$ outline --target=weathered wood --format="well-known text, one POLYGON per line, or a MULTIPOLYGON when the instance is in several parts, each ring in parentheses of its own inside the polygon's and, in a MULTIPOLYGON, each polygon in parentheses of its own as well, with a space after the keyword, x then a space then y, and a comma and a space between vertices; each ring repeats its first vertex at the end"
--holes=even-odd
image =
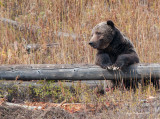
POLYGON ((90 64, 38 64, 26 65, 20 64, 22 65, 1 65, 0 68, 0 79, 13 80, 45 80, 43 79, 50 80, 73 80, 71 81, 78 80, 111 80, 115 79, 114 80, 122 78, 125 79, 133 79, 152 78, 160 78, 160 64, 136 64, 129 67, 125 73, 121 71, 109 71, 105 69, 103 69, 98 66, 90 64))
MULTIPOLYGON (((36 51, 42 48, 42 45, 40 44, 28 44, 26 47, 27 52, 30 53, 32 51, 36 51)), ((56 43, 52 43, 50 44, 46 44, 47 49, 48 48, 52 48, 54 45, 54 47, 60 44, 56 43)))

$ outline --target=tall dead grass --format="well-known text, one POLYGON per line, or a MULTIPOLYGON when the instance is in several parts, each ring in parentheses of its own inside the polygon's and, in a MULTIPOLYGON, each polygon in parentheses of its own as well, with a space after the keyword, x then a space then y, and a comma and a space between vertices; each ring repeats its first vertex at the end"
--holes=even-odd
POLYGON ((53 63, 61 64, 82 63, 94 63, 95 50, 91 49, 88 45, 91 29, 98 23, 109 19, 113 20, 116 25, 134 44, 139 55, 141 62, 148 63, 153 63, 160 62, 160 44, 159 40, 160 30, 160 1, 158 0, 92 0, 58 0, 54 1, 50 0, 16 0, 12 1, 8 0, 0 0, 0 17, 8 18, 22 23, 40 26, 41 30, 41 35, 34 35, 29 32, 23 32, 16 30, 11 27, 4 25, 0 22, 0 54, 1 64, 14 64, 53 63), (42 44, 41 50, 35 52, 28 55, 24 47, 29 43, 37 43, 42 44), (69 33, 74 33, 80 36, 79 38, 75 39, 68 37, 58 37, 53 34, 51 34, 56 31, 61 31, 69 33), (48 49, 45 44, 53 42, 59 43, 57 44, 59 45, 48 49))
MULTIPOLYGON (((113 20, 116 26, 133 42, 138 53, 140 58, 140 61, 146 63, 156 63, 160 62, 160 0, 0 0, 0 17, 6 18, 10 19, 15 20, 26 25, 28 24, 38 26, 41 28, 36 35, 29 32, 20 31, 10 26, 5 25, 0 22, 0 64, 41 64, 45 63, 52 64, 61 64, 84 63, 94 63, 95 50, 92 49, 88 44, 90 37, 90 33, 93 27, 99 22, 109 20, 107 19, 113 20), (35 43, 43 45, 38 51, 34 51, 29 54, 26 50, 26 45, 30 43, 35 43), (63 36, 59 37, 53 33, 59 31, 77 34, 78 38, 74 39, 71 37, 65 37, 63 36), (50 48, 46 48, 46 44, 54 42, 59 44, 55 46, 50 48)), ((118 101, 118 104, 122 102, 122 107, 118 108, 112 113, 108 112, 111 116, 113 114, 115 118, 115 111, 124 112, 123 115, 117 115, 123 117, 124 114, 132 112, 136 112, 138 105, 140 105, 143 99, 145 99, 151 95, 156 96, 154 89, 149 88, 144 91, 138 90, 134 94, 130 91, 126 92, 122 92, 116 89, 114 92, 107 92, 106 96, 102 98, 97 98, 104 101, 107 105, 107 100, 115 106, 118 101)), ((85 97, 87 101, 91 97, 90 92, 85 97)), ((149 111, 152 111, 148 105, 149 111)), ((137 115, 131 117, 137 118, 137 115)), ((98 102, 94 101, 96 103, 98 102)))

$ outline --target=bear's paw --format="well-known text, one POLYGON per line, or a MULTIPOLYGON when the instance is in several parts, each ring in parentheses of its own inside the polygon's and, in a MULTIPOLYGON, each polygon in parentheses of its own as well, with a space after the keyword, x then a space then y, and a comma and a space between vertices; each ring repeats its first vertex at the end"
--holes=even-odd
POLYGON ((110 70, 116 71, 117 70, 121 70, 121 68, 119 67, 117 67, 113 65, 112 66, 108 66, 107 69, 110 70))

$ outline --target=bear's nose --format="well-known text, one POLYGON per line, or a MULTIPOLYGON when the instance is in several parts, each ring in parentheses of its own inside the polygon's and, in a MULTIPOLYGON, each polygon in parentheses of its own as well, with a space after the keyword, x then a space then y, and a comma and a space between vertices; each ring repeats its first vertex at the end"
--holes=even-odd
POLYGON ((92 46, 93 46, 93 42, 89 42, 89 45, 92 46))

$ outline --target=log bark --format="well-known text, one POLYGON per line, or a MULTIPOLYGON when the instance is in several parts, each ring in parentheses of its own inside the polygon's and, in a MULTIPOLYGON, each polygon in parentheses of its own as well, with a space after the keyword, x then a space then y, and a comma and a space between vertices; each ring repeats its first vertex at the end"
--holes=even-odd
POLYGON ((108 80, 127 79, 137 79, 152 78, 156 79, 160 78, 160 64, 144 64, 140 63, 142 64, 136 64, 131 66, 126 69, 127 72, 119 71, 109 71, 106 69, 102 69, 101 67, 91 64, 40 64, 22 65, 24 64, 16 65, 1 65, 0 68, 0 79, 13 80, 60 80, 70 80, 74 81, 79 80, 108 80))

